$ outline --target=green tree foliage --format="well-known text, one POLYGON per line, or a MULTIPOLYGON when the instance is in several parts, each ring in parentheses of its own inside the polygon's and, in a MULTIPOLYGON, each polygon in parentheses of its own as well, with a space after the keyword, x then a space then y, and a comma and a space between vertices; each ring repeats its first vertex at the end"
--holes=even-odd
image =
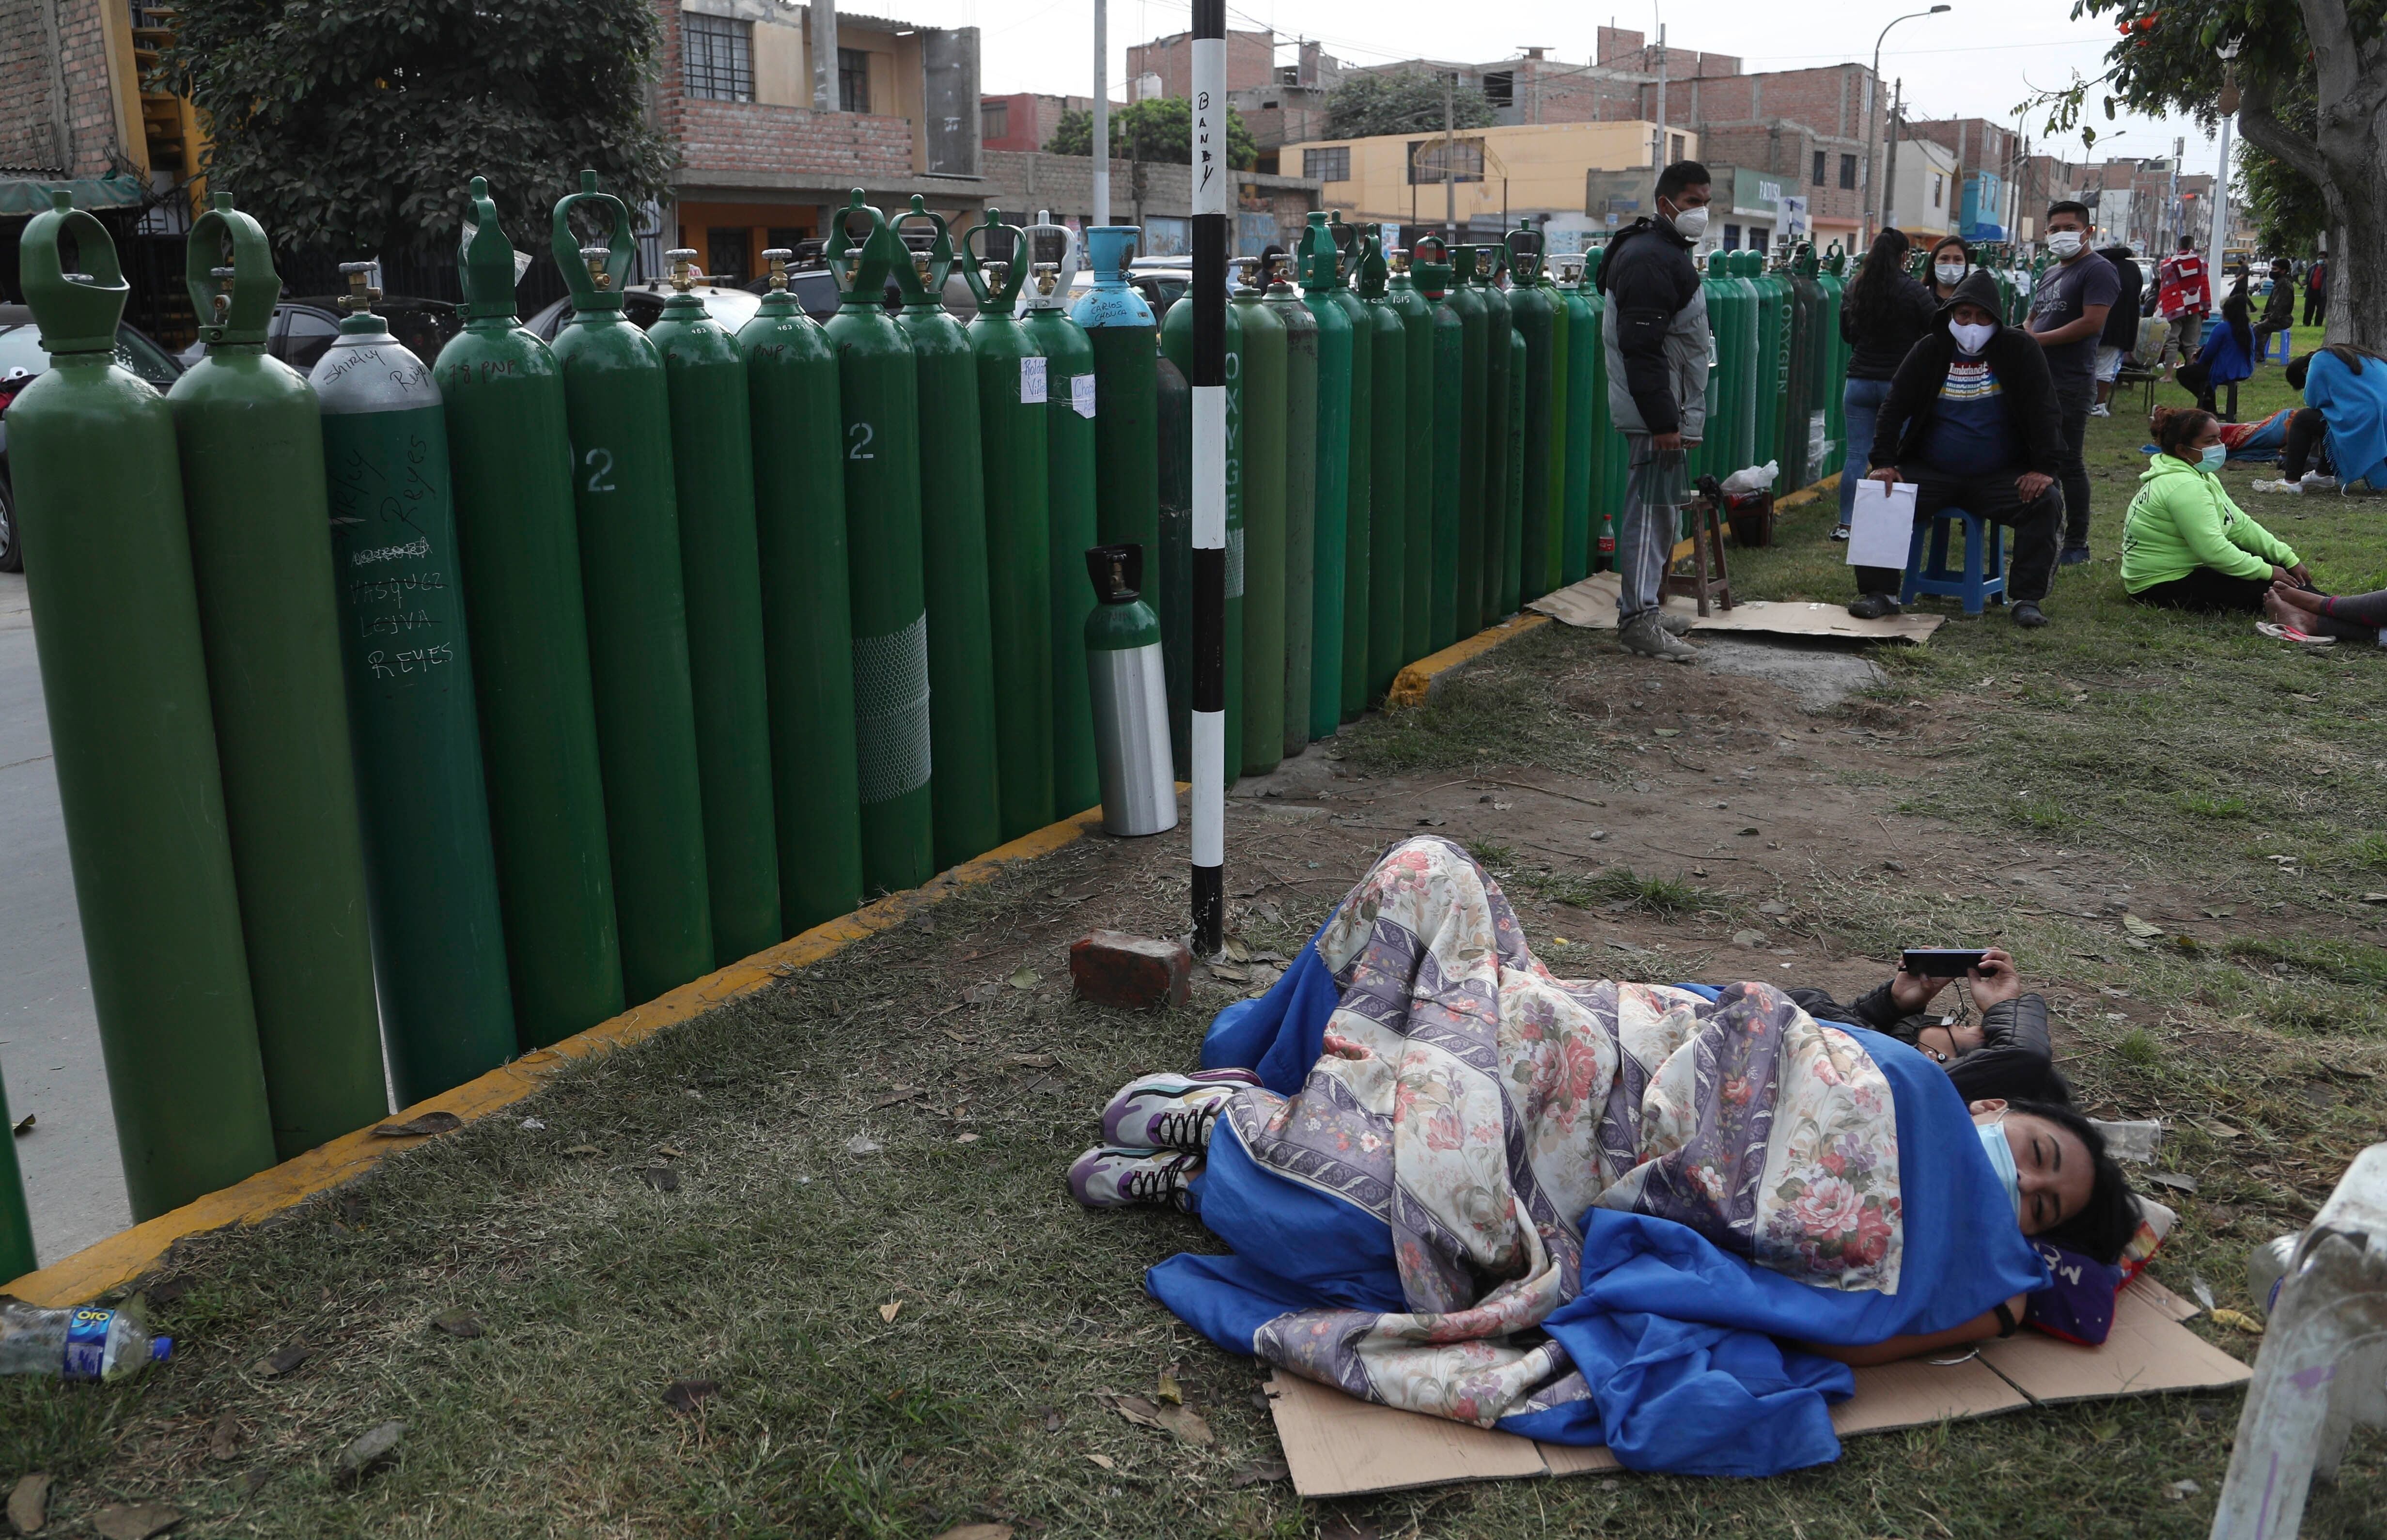
POLYGON ((543 246, 548 209, 575 184, 579 168, 596 168, 605 189, 636 204, 664 189, 674 149, 646 120, 647 94, 661 28, 650 0, 179 0, 176 44, 160 68, 207 114, 212 144, 206 169, 212 189, 231 193, 284 249, 323 247, 345 253, 446 246, 456 239, 469 176, 486 174, 517 244, 543 246))
MULTIPOLYGON (((1191 163, 1192 107, 1188 98, 1165 96, 1110 108, 1108 126, 1112 158, 1178 164, 1191 163)), ((1064 111, 1044 148, 1047 154, 1092 156, 1092 111, 1064 111)), ((1257 145, 1239 114, 1231 105, 1228 110, 1228 158, 1231 168, 1246 170, 1257 165, 1257 145)))
MULTIPOLYGON (((1439 132, 1445 127, 1445 82, 1422 71, 1353 74, 1327 96, 1327 137, 1337 139, 1439 132)), ((1462 130, 1490 126, 1497 120, 1491 102, 1480 89, 1460 82, 1451 93, 1451 126, 1462 130)))

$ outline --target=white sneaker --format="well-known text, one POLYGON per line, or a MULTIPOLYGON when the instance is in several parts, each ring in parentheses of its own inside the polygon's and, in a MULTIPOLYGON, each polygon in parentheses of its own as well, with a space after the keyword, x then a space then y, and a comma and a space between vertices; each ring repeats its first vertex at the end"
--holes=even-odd
POLYGON ((2301 483, 2284 480, 2258 480, 2250 483, 2252 490, 2260 493, 2277 493, 2292 495, 2299 495, 2305 489, 2301 483))
POLYGON ((2094 417, 2108 418, 2112 415, 2108 405, 2103 403, 2092 404, 2088 415, 2094 417))
POLYGON ((2304 491, 2312 492, 2337 490, 2341 486, 2338 478, 2318 472, 2307 473, 2300 485, 2304 491))

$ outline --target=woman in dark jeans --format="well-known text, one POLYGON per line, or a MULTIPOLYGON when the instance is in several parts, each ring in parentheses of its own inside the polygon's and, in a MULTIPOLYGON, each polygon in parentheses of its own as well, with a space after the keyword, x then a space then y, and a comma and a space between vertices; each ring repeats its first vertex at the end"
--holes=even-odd
MULTIPOLYGON (((1849 466, 1862 466, 1863 448, 1873 443, 1877 414, 1897 368, 1915 341, 1937 323, 1936 305, 1929 291, 1903 270, 1913 244, 1901 230, 1888 227, 1876 236, 1844 298, 1839 322, 1843 338, 1852 346, 1843 399, 1849 466)), ((1839 485, 1839 521, 1831 538, 1848 539, 1856 485, 1862 474, 1844 469, 1839 485)))

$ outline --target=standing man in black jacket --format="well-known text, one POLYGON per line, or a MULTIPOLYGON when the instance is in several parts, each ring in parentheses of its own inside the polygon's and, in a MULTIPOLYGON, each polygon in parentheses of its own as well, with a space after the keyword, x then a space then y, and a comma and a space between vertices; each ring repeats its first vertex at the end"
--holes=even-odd
POLYGON ((2118 244, 2100 250, 2095 254, 2114 264, 2120 286, 2106 318, 2097 356, 2096 399, 2090 415, 2110 418, 2110 400, 2123 364, 2137 347, 2141 316, 2141 300, 2144 277, 2129 246, 2118 244))
MULTIPOLYGON (((1879 413, 1869 458, 1871 478, 1890 485, 1915 483, 1917 523, 1951 505, 2014 530, 2005 590, 2014 624, 2030 628, 2047 624, 2040 605, 2051 587, 2064 504, 2054 486, 2065 444, 2046 355, 2035 339, 2002 324, 2001 293, 1989 272, 1976 269, 1940 309, 1942 324, 1917 342, 1898 368, 1879 413)), ((1851 615, 1870 620, 1899 612, 1900 569, 1856 567, 1860 598, 1849 607, 1851 615)))
POLYGON ((1686 160, 1664 167, 1656 184, 1656 217, 1640 219, 1609 241, 1596 282, 1607 300, 1602 322, 1611 419, 1628 439, 1629 485, 1618 522, 1619 639, 1628 650, 1688 664, 1699 653, 1676 637, 1690 623, 1660 610, 1664 577, 1675 541, 1684 489, 1685 449, 1703 436, 1706 386, 1711 346, 1700 278, 1689 256, 1706 230, 1711 178, 1703 165, 1686 160))

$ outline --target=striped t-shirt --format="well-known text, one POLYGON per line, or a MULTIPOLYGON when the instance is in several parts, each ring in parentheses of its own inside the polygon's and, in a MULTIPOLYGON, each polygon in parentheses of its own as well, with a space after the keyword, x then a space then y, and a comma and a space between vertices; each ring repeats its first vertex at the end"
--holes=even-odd
POLYGON ((2008 402, 1986 358, 1958 355, 1951 361, 1925 446, 1929 463, 1943 473, 1959 475, 1983 475, 2014 463, 2018 458, 2008 402))

